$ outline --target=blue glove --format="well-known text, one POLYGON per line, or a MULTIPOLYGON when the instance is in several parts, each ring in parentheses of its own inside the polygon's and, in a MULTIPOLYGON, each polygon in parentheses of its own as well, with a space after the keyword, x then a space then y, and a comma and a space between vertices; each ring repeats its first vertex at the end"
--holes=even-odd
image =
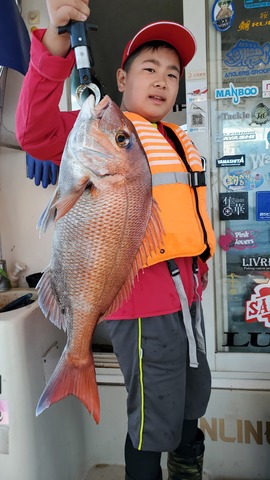
POLYGON ((49 184, 55 185, 57 181, 59 170, 59 166, 49 160, 42 161, 35 158, 30 155, 31 154, 26 153, 27 178, 35 179, 35 185, 38 186, 40 185, 40 182, 42 182, 42 187, 46 189, 49 184))

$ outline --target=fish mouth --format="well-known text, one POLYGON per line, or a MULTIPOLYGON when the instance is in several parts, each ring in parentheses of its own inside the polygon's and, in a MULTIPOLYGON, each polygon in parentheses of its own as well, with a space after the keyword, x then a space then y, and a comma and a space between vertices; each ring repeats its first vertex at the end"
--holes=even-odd
POLYGON ((105 95, 105 97, 101 99, 99 103, 95 106, 95 111, 97 115, 98 118, 102 112, 107 108, 108 108, 110 101, 110 97, 107 95, 105 95))
POLYGON ((110 97, 107 95, 99 101, 100 102, 96 105, 95 101, 96 99, 94 95, 92 94, 88 97, 88 101, 90 113, 92 118, 101 118, 102 115, 105 109, 106 110, 108 108, 110 100, 110 97))

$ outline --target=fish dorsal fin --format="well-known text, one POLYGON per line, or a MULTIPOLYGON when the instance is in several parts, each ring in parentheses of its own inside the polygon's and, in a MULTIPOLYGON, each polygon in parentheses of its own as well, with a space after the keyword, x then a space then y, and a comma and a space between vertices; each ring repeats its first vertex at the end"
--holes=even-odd
POLYGON ((42 276, 37 285, 37 289, 39 289, 38 300, 39 305, 41 310, 45 317, 49 320, 60 329, 66 331, 67 327, 67 320, 63 312, 54 292, 52 287, 50 266, 45 269, 45 270, 42 276))
POLYGON ((159 213, 160 210, 157 202, 152 198, 152 208, 150 218, 147 227, 144 239, 137 254, 135 261, 138 260, 139 264, 142 263, 142 267, 138 266, 141 268, 148 265, 147 258, 152 255, 152 252, 155 252, 163 246, 163 236, 165 236, 165 232, 159 213))
POLYGON ((163 236, 165 233, 159 214, 159 208, 157 202, 152 198, 152 208, 150 218, 147 227, 145 236, 141 245, 137 252, 129 274, 126 280, 109 308, 102 317, 100 321, 107 317, 120 308, 123 303, 129 298, 132 288, 134 285, 134 278, 138 275, 138 271, 147 265, 147 258, 154 251, 163 245, 163 236))

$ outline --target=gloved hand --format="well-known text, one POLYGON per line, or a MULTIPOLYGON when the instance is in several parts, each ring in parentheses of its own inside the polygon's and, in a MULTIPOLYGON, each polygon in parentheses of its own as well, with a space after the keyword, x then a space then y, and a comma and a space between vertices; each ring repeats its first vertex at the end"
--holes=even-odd
POLYGON ((42 187, 46 189, 49 184, 55 185, 57 181, 59 170, 59 166, 49 160, 39 160, 31 156, 30 154, 26 153, 27 178, 35 179, 35 186, 39 186, 42 181, 42 187))

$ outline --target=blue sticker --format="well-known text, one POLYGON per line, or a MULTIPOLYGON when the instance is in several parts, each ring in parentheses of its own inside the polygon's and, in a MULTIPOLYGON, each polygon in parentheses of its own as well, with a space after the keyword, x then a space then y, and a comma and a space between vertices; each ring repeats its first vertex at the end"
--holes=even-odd
POLYGON ((258 192, 256 192, 256 220, 259 221, 270 221, 270 192, 262 191, 258 192))
POLYGON ((263 176, 257 173, 254 173, 249 170, 240 170, 242 169, 230 172, 225 176, 223 180, 223 184, 228 190, 235 191, 244 191, 244 190, 248 191, 253 190, 259 188, 263 184, 264 180, 263 176))
POLYGON ((266 7, 270 6, 270 1, 258 0, 245 0, 244 6, 246 7, 244 8, 253 8, 266 7))
POLYGON ((212 22, 216 29, 221 32, 228 30, 232 25, 234 18, 234 6, 233 1, 229 0, 215 0, 215 1, 212 8, 212 22))
POLYGON ((252 69, 259 67, 262 72, 257 73, 265 73, 262 67, 268 65, 270 61, 270 44, 268 41, 262 45, 258 42, 249 40, 239 40, 231 49, 227 51, 225 57, 224 61, 225 65, 232 68, 237 67, 242 67, 252 69))

